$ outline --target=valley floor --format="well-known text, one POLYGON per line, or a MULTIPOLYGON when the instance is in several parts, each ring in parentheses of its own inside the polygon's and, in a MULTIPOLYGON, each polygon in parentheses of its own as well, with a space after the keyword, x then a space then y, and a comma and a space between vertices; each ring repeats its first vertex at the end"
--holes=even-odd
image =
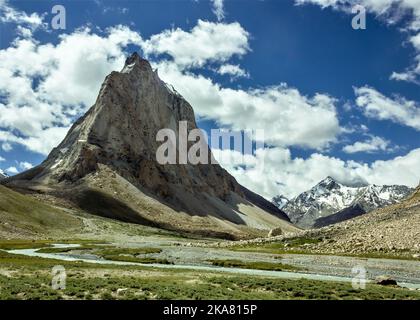
POLYGON ((0 203, 0 299, 416 299, 420 299, 420 265, 418 225, 420 212, 418 204, 407 211, 398 207, 384 210, 327 229, 247 241, 224 241, 205 238, 97 217, 64 205, 49 201, 53 206, 45 206, 45 202, 25 199, 21 195, 4 190, 0 203), (66 272, 66 289, 54 290, 51 285, 54 278, 53 266, 62 265, 66 272), (401 222, 407 235, 397 242, 390 226, 401 222), (386 275, 397 281, 398 285, 387 286, 375 284, 374 278, 386 275), (362 276, 365 271, 368 282, 365 289, 352 288, 352 279, 362 276), (53 247, 57 243, 64 244, 59 247, 53 247), (365 246, 357 246, 360 241, 365 246), (71 243, 79 246, 69 247, 71 243))
POLYGON ((178 238, 171 236, 149 235, 131 237, 130 241, 66 240, 56 248, 54 244, 59 240, 36 241, 18 240, 0 241, 0 299, 7 299, 420 299, 420 261, 412 260, 380 259, 345 257, 329 255, 287 254, 261 248, 259 254, 251 247, 218 248, 211 245, 217 243, 210 240, 193 242, 189 239, 178 238), (354 289, 351 282, 354 275, 351 269, 356 266, 366 268, 368 280, 386 274, 398 281, 399 286, 382 286, 369 282, 365 289, 354 289), (65 290, 53 290, 51 286, 53 277, 52 268, 57 265, 62 265, 65 269, 67 277, 65 290), (26 256, 27 252, 44 255, 45 257, 26 256), (65 257, 80 261, 67 261, 59 257, 65 257), (102 263, 87 263, 90 260, 102 263))

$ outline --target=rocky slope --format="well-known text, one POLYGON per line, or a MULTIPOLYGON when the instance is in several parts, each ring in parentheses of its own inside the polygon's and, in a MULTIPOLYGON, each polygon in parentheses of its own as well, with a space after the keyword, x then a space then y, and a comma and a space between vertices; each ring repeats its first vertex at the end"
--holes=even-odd
POLYGON ((396 204, 378 209, 373 211, 368 214, 334 225, 315 230, 309 231, 305 236, 314 237, 318 237, 324 240, 320 243, 309 246, 308 248, 320 252, 343 253, 373 253, 371 252, 401 254, 415 258, 420 258, 420 185, 408 198, 396 204))
MULTIPOLYGON (((329 176, 311 189, 292 199, 278 207, 287 213, 292 222, 301 227, 306 228, 321 227, 347 220, 366 213, 378 208, 394 204, 400 201, 409 195, 414 190, 408 187, 395 185, 389 186, 368 185, 360 186, 347 186, 340 183, 329 176)), ((278 198, 274 198, 273 203, 279 202, 278 198)))
MULTIPOLYGON (((236 242, 232 241, 224 242, 219 242, 216 246, 222 247, 253 246, 265 245, 269 249, 279 248, 280 251, 291 252, 299 251, 306 253, 345 255, 365 255, 369 257, 394 257, 415 259, 420 260, 420 185, 410 196, 398 203, 374 210, 367 214, 332 225, 316 229, 304 230, 294 233, 262 238, 253 239, 236 242)), ((204 246, 199 244, 196 246, 204 246)))
POLYGON ((197 128, 193 110, 189 103, 172 88, 164 83, 148 62, 135 53, 127 60, 122 72, 113 72, 105 79, 96 102, 92 108, 74 124, 62 143, 54 149, 41 165, 7 180, 6 184, 11 187, 28 188, 68 199, 81 209, 94 214, 126 221, 205 235, 234 238, 248 237, 265 233, 270 229, 279 228, 285 232, 295 230, 285 213, 269 202, 238 184, 235 179, 217 164, 183 164, 161 165, 156 160, 156 151, 162 143, 155 140, 159 129, 168 128, 178 133, 180 121, 187 121, 189 131, 197 128))

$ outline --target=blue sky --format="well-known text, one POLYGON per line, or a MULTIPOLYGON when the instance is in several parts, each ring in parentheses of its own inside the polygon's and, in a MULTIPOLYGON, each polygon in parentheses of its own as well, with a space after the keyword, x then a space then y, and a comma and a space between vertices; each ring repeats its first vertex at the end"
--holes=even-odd
POLYGON ((11 73, 0 79, 0 169, 10 175, 42 162, 49 150, 60 141, 71 123, 92 105, 103 77, 112 70, 119 70, 124 56, 134 50, 147 57, 163 79, 170 83, 192 103, 202 128, 266 129, 266 141, 271 148, 265 156, 265 172, 261 174, 255 168, 255 162, 261 160, 258 156, 244 160, 250 168, 226 164, 226 168, 242 183, 267 197, 280 193, 293 197, 329 174, 348 183, 363 180, 370 183, 416 185, 420 178, 420 94, 418 76, 420 69, 416 64, 420 56, 420 38, 416 24, 420 19, 420 8, 402 1, 398 15, 392 0, 386 0, 390 7, 379 7, 367 4, 367 29, 355 31, 351 25, 353 15, 341 0, 327 2, 322 0, 248 1, 113 1, 109 0, 59 1, 66 8, 66 30, 51 29, 51 9, 55 1, 1 1, 0 69, 11 73), (89 60, 94 74, 88 77, 82 69, 83 57, 89 60), (26 53, 27 60, 14 67, 9 61, 26 53), (72 82, 80 78, 87 82, 89 90, 84 90, 72 82), (68 81, 59 82, 65 70, 75 73, 68 81), (16 92, 21 81, 30 83, 30 87, 16 92), (118 42, 112 38, 112 34, 127 41, 118 42), (69 92, 60 93, 66 85, 69 92), (33 94, 33 100, 25 99, 33 94), (398 79, 392 73, 401 75, 398 79))

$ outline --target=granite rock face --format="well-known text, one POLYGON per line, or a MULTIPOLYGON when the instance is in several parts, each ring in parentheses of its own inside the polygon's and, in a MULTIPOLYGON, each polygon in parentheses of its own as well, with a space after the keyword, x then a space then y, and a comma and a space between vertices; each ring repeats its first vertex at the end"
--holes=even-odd
POLYGON ((74 124, 61 144, 55 148, 41 165, 15 177, 9 184, 25 185, 29 188, 54 192, 70 199, 83 209, 97 214, 132 222, 145 223, 164 228, 189 231, 200 230, 206 233, 219 232, 236 236, 246 233, 245 229, 268 230, 284 226, 285 230, 293 229, 286 214, 269 202, 240 185, 231 175, 218 164, 159 164, 156 159, 156 151, 163 143, 155 140, 158 131, 165 128, 173 130, 178 136, 180 121, 186 121, 188 132, 197 128, 193 108, 175 89, 163 82, 147 61, 134 52, 127 60, 122 72, 113 72, 107 76, 101 88, 96 102, 85 115, 74 124), (113 200, 120 202, 116 211, 113 200), (99 202, 99 209, 92 204, 99 202))

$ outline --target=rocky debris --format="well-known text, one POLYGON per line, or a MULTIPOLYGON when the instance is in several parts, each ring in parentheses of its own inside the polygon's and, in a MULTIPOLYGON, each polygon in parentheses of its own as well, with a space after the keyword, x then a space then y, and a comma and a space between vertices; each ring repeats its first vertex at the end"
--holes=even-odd
POLYGON ((396 280, 388 276, 384 275, 383 276, 379 276, 375 279, 375 283, 380 285, 387 286, 396 286, 398 285, 396 280))
MULTIPOLYGON (((268 201, 243 187, 225 170, 219 164, 176 164, 164 165, 157 162, 155 153, 162 143, 156 140, 157 132, 162 129, 171 129, 178 135, 181 120, 187 123, 187 132, 197 128, 193 108, 181 95, 162 81, 147 61, 134 52, 127 60, 122 72, 113 72, 107 76, 101 88, 96 102, 83 117, 76 121, 61 144, 53 150, 42 164, 7 181, 10 186, 35 189, 47 188, 56 196, 71 200, 81 209, 94 214, 125 221, 190 232, 198 232, 203 235, 227 238, 247 237, 267 234, 268 229, 283 228, 289 232, 297 229, 289 223, 287 215, 268 201)), ((175 148, 178 155, 179 143, 175 148)), ((212 156, 209 149, 209 161, 212 156)))
POLYGON ((414 189, 404 186, 395 185, 389 186, 367 185, 362 185, 350 186, 340 183, 331 177, 327 177, 311 189, 285 203, 284 197, 275 197, 272 202, 286 212, 293 223, 303 228, 318 228, 333 224, 353 218, 371 211, 377 208, 388 206, 399 202, 412 193, 414 189))

